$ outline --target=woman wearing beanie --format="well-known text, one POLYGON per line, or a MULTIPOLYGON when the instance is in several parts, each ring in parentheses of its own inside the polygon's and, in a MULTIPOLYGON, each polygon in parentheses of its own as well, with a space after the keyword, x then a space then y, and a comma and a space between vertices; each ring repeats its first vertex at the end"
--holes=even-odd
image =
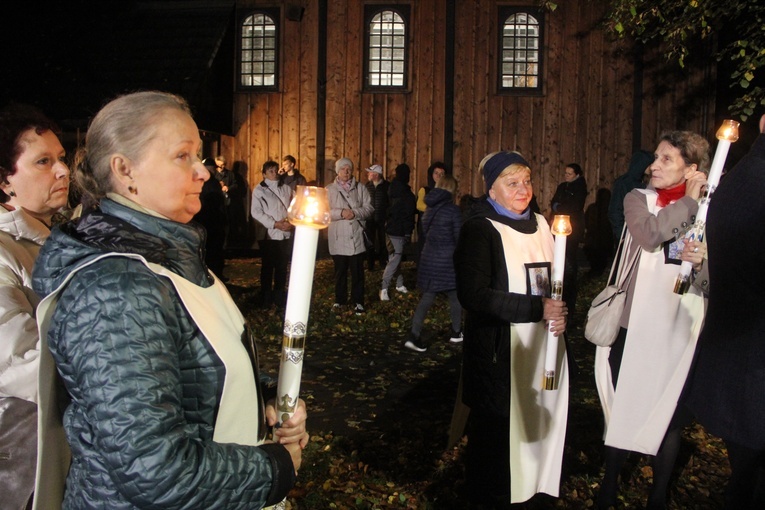
POLYGON ((486 156, 480 166, 487 193, 473 208, 461 231, 455 254, 458 298, 466 312, 463 349, 463 403, 471 408, 467 424, 466 479, 471 501, 493 508, 508 508, 511 503, 523 502, 540 492, 558 497, 568 407, 568 367, 565 344, 559 336, 555 390, 544 390, 542 386, 547 330, 559 335, 565 330, 567 310, 564 302, 550 299, 554 240, 544 217, 531 212, 529 205, 533 194, 530 167, 523 157, 513 152, 498 152, 486 156))

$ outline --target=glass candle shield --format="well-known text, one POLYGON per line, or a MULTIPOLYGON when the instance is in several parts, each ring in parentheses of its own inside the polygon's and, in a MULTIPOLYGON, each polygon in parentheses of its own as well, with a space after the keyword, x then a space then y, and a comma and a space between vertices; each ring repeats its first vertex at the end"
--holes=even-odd
POLYGON ((321 187, 307 186, 297 186, 296 193, 288 209, 288 219, 292 224, 296 226, 300 225, 320 229, 327 227, 330 222, 330 212, 327 193, 326 189, 321 187))

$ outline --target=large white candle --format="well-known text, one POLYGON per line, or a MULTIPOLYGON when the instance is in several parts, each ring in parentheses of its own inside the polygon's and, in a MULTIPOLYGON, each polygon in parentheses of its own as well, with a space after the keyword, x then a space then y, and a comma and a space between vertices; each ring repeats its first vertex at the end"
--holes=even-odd
MULTIPOLYGON (((711 197, 719 183, 731 144, 739 139, 738 131, 739 123, 732 120, 725 120, 715 135, 719 140, 707 179, 706 189, 699 201, 699 206, 694 224, 685 237, 686 241, 702 241, 704 235, 706 218, 711 197)), ((692 264, 684 260, 681 264, 680 272, 675 282, 674 292, 678 294, 684 294, 690 286, 690 277, 692 269, 692 264)))
POLYGON ((284 325, 282 351, 277 388, 277 410, 280 424, 289 419, 295 412, 299 396, 311 295, 314 273, 319 230, 328 226, 330 219, 328 202, 325 188, 298 186, 296 195, 289 207, 288 218, 295 227, 295 233, 284 325))
MULTIPOLYGON (((564 280, 566 247, 567 236, 572 233, 569 216, 564 215, 556 215, 553 220, 552 226, 551 230, 555 237, 553 264, 552 269, 552 287, 551 298, 555 300, 562 300, 563 278, 564 280)), ((552 390, 556 389, 555 381, 557 364, 559 340, 550 330, 548 326, 543 379, 543 389, 548 390, 552 390)))

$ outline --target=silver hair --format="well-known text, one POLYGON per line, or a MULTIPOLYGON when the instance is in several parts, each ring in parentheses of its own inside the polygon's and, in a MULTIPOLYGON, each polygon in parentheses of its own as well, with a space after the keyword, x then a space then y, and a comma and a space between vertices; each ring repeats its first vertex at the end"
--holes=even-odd
POLYGON ((114 189, 111 170, 111 157, 117 152, 134 161, 140 161, 152 139, 156 136, 159 117, 166 111, 175 110, 191 115, 189 105, 182 97, 168 93, 156 91, 144 91, 123 95, 109 102, 95 116, 88 129, 84 148, 78 150, 76 161, 76 180, 81 189, 97 200, 114 189))

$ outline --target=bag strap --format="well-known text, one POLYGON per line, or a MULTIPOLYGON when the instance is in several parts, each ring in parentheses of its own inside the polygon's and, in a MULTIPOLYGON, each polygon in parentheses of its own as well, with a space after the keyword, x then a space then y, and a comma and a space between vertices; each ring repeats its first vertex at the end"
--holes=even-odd
POLYGON ((263 186, 274 195, 282 206, 287 210, 289 209, 289 204, 285 204, 281 197, 272 189, 266 184, 263 186))
MULTIPOLYGON (((616 283, 620 291, 627 288, 631 280, 642 250, 641 246, 637 246, 631 258, 624 264, 620 264, 619 268, 617 271, 616 283)), ((632 247, 632 238, 628 231, 626 231, 624 237, 625 239, 623 247, 622 260, 632 247)))
MULTIPOLYGON (((345 190, 341 189, 338 185, 338 192, 339 194, 343 199, 352 211, 352 206, 350 202, 343 192, 345 190)), ((364 225, 359 218, 355 217, 353 221, 357 221, 362 228, 362 231, 365 231, 364 226, 364 225)))
MULTIPOLYGON (((446 204, 441 204, 433 213, 431 217, 429 218, 428 229, 424 231, 424 237, 426 237, 428 232, 432 226, 433 222, 433 220, 438 213, 446 204)), ((424 215, 423 218, 424 220, 424 215)))
POLYGON ((624 243, 626 230, 626 223, 623 227, 620 237, 619 243, 614 257, 607 281, 606 280, 606 285, 610 285, 616 269, 623 254, 624 243))

